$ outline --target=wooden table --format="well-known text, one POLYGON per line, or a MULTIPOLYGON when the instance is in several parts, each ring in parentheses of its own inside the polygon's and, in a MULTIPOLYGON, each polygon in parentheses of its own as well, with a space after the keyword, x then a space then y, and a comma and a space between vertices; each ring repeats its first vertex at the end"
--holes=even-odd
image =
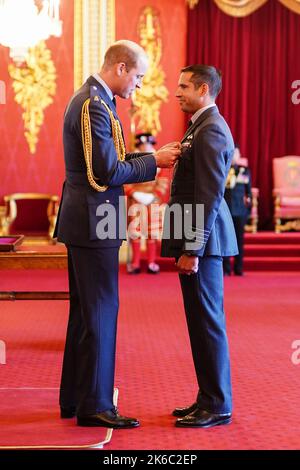
POLYGON ((67 269, 67 252, 65 246, 62 244, 50 245, 28 245, 24 244, 24 245, 19 246, 17 250, 13 252, 0 252, 0 269, 67 269))
MULTIPOLYGON (((48 244, 38 245, 23 243, 15 252, 0 252, 0 269, 19 269, 23 270, 34 269, 67 269, 67 252, 65 246, 62 244, 48 244)), ((0 291, 0 300, 65 300, 69 298, 69 292, 47 291, 23 292, 7 291, 0 291)))

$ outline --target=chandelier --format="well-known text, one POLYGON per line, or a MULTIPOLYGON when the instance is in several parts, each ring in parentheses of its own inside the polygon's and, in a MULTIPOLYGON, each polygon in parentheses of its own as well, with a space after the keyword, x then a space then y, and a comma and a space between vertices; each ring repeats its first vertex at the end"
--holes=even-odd
POLYGON ((15 62, 20 63, 24 62, 28 49, 34 46, 42 40, 46 40, 52 35, 57 37, 61 36, 62 30, 62 23, 59 18, 59 0, 38 0, 35 4, 35 0, 0 0, 0 44, 10 48, 10 56, 15 62))

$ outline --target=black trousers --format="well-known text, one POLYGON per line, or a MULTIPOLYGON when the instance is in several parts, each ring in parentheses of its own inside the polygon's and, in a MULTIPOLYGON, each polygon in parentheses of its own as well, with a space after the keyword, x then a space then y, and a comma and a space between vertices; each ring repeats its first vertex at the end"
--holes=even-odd
MULTIPOLYGON (((244 228, 247 220, 247 216, 243 215, 241 216, 232 216, 233 221, 237 239, 238 248, 239 252, 238 255, 234 256, 234 272, 243 272, 244 248, 244 228)), ((223 257, 223 264, 224 272, 229 274, 231 271, 230 257, 223 257)))
POLYGON ((68 263, 70 298, 70 305, 69 318, 63 362, 60 395, 60 406, 65 407, 76 406, 77 415, 93 414, 113 408, 113 400, 117 320, 119 303, 118 292, 118 274, 119 266, 118 257, 119 247, 111 248, 88 248, 68 246, 68 263))

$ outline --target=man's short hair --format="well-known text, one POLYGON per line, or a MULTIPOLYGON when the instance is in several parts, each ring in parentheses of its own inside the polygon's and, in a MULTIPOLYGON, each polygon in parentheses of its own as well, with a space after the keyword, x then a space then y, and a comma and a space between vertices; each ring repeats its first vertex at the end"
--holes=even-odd
POLYGON ((221 71, 213 66, 198 64, 185 67, 180 71, 183 73, 189 72, 192 73, 190 80, 194 85, 195 89, 197 89, 204 83, 208 84, 209 89, 209 93, 212 98, 216 98, 221 90, 222 86, 222 76, 221 71))
POLYGON ((135 42, 127 40, 120 40, 111 45, 107 50, 105 54, 104 61, 104 66, 109 67, 121 62, 125 62, 128 71, 137 66, 138 61, 141 56, 147 56, 143 48, 135 42))

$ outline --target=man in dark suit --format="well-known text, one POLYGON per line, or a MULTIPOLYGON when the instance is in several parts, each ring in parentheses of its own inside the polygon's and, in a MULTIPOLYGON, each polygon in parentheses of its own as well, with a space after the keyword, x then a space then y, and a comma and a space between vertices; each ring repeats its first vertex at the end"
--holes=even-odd
POLYGON ((225 183, 231 163, 234 147, 230 129, 215 104, 215 99, 221 89, 221 75, 213 66, 195 65, 182 69, 176 94, 183 112, 193 115, 182 141, 183 152, 175 170, 171 190, 171 198, 166 212, 162 245, 162 255, 176 257, 193 357, 199 388, 196 402, 185 408, 176 408, 172 414, 178 418, 175 424, 179 427, 207 427, 230 423, 232 410, 230 364, 223 306, 223 280, 222 257, 237 254, 236 238, 231 216, 224 198, 225 183))
MULTIPOLYGON (((238 276, 243 276, 244 246, 244 239, 245 225, 251 209, 252 198, 251 183, 251 177, 246 158, 241 158, 239 147, 236 146, 234 152, 231 168, 228 175, 224 197, 227 203, 232 216, 236 234, 239 253, 234 258, 234 274, 238 276)), ((223 262, 224 275, 231 275, 231 268, 230 257, 224 257, 223 262)))
POLYGON ((63 133, 66 176, 55 235, 67 245, 70 298, 70 310, 63 364, 60 394, 61 418, 70 418, 77 415, 77 424, 81 426, 103 426, 113 428, 127 428, 139 426, 139 422, 134 418, 120 416, 113 402, 117 317, 118 311, 118 253, 122 240, 126 238, 125 211, 123 184, 154 180, 157 167, 172 167, 180 153, 180 143, 170 144, 154 153, 142 154, 126 154, 122 131, 115 108, 115 97, 128 98, 136 88, 140 88, 148 66, 148 60, 144 50, 138 45, 130 41, 118 41, 107 50, 101 72, 90 77, 71 99, 65 112, 63 133))

